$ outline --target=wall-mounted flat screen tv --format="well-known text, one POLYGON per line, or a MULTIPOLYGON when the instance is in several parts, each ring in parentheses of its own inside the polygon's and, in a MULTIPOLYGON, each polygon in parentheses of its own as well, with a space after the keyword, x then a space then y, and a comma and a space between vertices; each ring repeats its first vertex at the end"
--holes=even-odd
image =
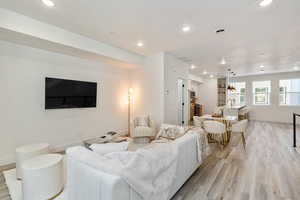
POLYGON ((76 108, 83 108, 96 107, 97 101, 97 82, 88 82, 71 80, 52 78, 47 77, 45 80, 45 109, 53 109, 76 108))

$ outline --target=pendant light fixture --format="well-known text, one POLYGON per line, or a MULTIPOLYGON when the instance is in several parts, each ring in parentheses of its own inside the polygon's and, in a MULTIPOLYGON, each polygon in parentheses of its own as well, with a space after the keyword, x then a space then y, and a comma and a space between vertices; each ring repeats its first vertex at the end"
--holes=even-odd
POLYGON ((232 72, 230 68, 227 70, 227 90, 231 91, 231 92, 236 90, 236 89, 232 84, 231 86, 230 79, 231 74, 234 74, 234 72, 232 72))

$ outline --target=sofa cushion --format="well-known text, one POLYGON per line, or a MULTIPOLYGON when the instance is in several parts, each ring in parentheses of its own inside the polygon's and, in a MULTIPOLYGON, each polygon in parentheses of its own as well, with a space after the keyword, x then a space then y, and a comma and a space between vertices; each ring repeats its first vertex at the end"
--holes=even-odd
POLYGON ((91 150, 99 154, 100 155, 104 155, 108 153, 116 152, 125 151, 128 149, 129 142, 123 142, 119 143, 113 143, 97 144, 92 144, 90 147, 91 150))
POLYGON ((162 138, 174 140, 177 138, 178 138, 184 135, 185 131, 183 127, 175 126, 169 126, 167 127, 162 127, 158 134, 156 135, 156 139, 162 138))

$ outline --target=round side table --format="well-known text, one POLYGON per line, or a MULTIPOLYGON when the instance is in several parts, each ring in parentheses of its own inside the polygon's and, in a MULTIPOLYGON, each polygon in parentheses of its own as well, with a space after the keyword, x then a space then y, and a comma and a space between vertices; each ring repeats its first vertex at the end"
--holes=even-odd
POLYGON ((45 155, 41 155, 31 159, 24 162, 22 166, 22 173, 23 177, 22 182, 23 200, 40 200, 53 199, 59 195, 62 192, 64 184, 63 165, 63 156, 59 154, 47 154, 45 155))
POLYGON ((21 167, 24 161, 25 161, 39 155, 46 154, 50 153, 50 145, 46 143, 41 143, 37 144, 33 144, 24 146, 22 146, 16 149, 16 163, 17 179, 22 179, 21 167))

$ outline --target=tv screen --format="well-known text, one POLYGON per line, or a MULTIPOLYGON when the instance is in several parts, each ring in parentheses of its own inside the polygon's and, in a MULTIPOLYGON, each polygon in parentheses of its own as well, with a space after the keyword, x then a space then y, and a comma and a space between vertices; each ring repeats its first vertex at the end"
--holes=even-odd
POLYGON ((96 107, 97 97, 97 83, 93 82, 89 82, 69 80, 53 78, 48 78, 48 76, 45 80, 45 109, 52 109, 75 108, 81 108, 96 107))

